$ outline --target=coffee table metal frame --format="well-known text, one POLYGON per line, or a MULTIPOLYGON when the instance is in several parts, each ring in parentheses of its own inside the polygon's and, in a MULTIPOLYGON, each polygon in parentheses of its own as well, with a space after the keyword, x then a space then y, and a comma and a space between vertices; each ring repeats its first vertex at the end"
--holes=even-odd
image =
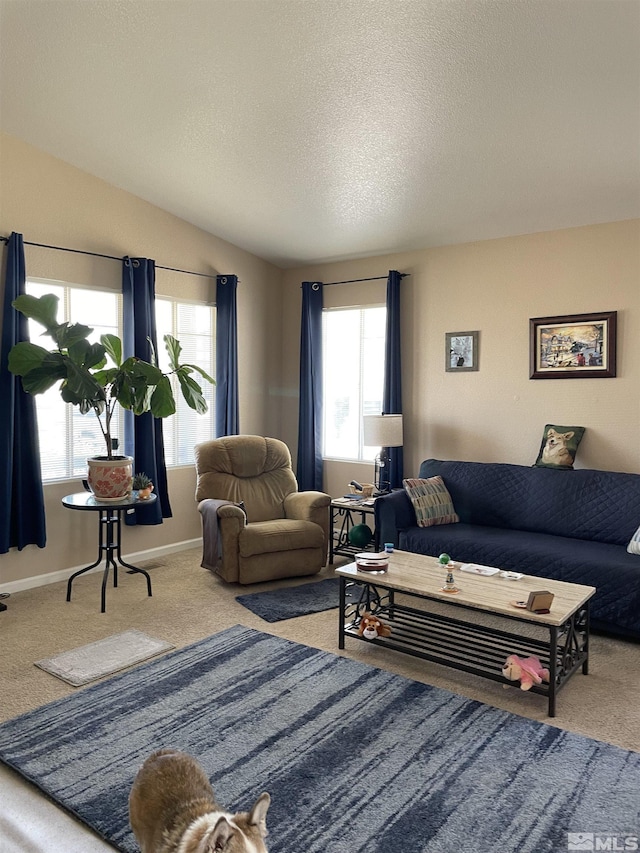
MULTIPOLYGON (((555 717, 557 693, 580 667, 584 675, 588 674, 589 642, 589 597, 559 624, 555 625, 536 620, 534 614, 521 615, 522 610, 509 614, 497 611, 491 614, 521 624, 537 624, 548 631, 547 639, 528 637, 522 633, 486 626, 463 618, 465 611, 479 613, 478 607, 455 600, 446 601, 462 611, 460 617, 417 608, 408 603, 396 601, 395 592, 422 602, 436 601, 443 602, 443 597, 425 591, 417 592, 385 585, 385 574, 360 573, 353 564, 335 570, 340 576, 339 627, 338 646, 344 650, 346 637, 352 637, 512 686, 520 686, 504 678, 501 670, 507 656, 515 653, 522 657, 536 655, 550 672, 549 684, 533 685, 530 691, 548 696, 548 716, 555 717), (357 632, 364 612, 373 613, 392 627, 391 637, 368 640, 357 632)), ((540 587, 545 587, 544 579, 535 579, 540 587)), ((463 576, 459 572, 456 581, 463 576)))
POLYGON ((140 573, 146 577, 148 597, 152 597, 151 578, 146 571, 125 561, 121 554, 121 515, 136 505, 152 503, 157 499, 155 494, 143 502, 139 500, 135 494, 118 502, 99 502, 92 493, 82 492, 62 497, 62 504, 69 509, 99 513, 98 520, 98 554, 95 562, 73 573, 68 579, 66 601, 71 601, 72 584, 75 578, 97 567, 102 562, 104 554, 105 565, 103 575, 101 594, 101 613, 106 612, 106 589, 110 569, 113 569, 113 587, 118 588, 118 564, 126 568, 128 573, 140 573))

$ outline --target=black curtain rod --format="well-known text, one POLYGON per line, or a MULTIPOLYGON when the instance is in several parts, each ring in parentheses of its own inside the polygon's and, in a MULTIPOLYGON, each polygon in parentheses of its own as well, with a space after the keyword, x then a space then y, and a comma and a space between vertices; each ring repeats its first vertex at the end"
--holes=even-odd
MULTIPOLYGON (((23 241, 25 245, 38 247, 67 252, 80 254, 114 260, 117 261, 122 261, 122 257, 113 256, 105 254, 91 252, 83 250, 79 250, 63 247, 55 246, 27 241, 23 241)), ((160 269, 170 271, 202 277, 212 278, 216 279, 216 275, 207 274, 163 266, 156 264, 156 269, 160 269)), ((7 243, 9 238, 4 236, 0 236, 0 242, 7 243)))
MULTIPOLYGON (((352 280, 339 281, 335 282, 321 283, 325 286, 337 285, 349 283, 356 283, 369 281, 376 280, 384 280, 388 279, 388 274, 387 276, 383 276, 367 278, 352 280)), ((411 274, 401 273, 400 276, 402 278, 411 274)))

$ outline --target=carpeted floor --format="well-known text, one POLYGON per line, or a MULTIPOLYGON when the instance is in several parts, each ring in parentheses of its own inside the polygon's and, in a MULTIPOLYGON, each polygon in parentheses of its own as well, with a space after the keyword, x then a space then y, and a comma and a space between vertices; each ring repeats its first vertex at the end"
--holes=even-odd
POLYGON ((261 632, 237 626, 1 725, 0 756, 126 853, 138 851, 128 821, 127 796, 139 765, 153 750, 168 745, 198 756, 220 800, 235 810, 249 807, 264 789, 273 797, 268 820, 270 853, 366 853, 448 851, 467 853, 499 848, 502 853, 553 853, 564 848, 568 833, 616 833, 618 837, 637 832, 640 755, 543 724, 366 665, 261 632))
MULTIPOLYGON (((122 573, 118 589, 109 588, 106 614, 100 614, 100 575, 86 575, 75 580, 72 602, 65 601, 66 583, 62 582, 13 594, 8 600, 9 610, 0 614, 0 636, 3 652, 0 656, 0 720, 7 719, 78 690, 34 666, 34 662, 134 627, 179 648, 238 623, 319 648, 337 653, 337 609, 269 624, 234 600, 239 594, 301 584, 301 578, 246 587, 227 584, 200 567, 201 549, 190 549, 145 565, 153 579, 153 597, 147 598, 144 577, 122 573)), ((589 675, 576 674, 559 695, 557 713, 553 725, 640 752, 640 645, 595 635, 593 639, 589 675)), ((533 719, 547 721, 547 702, 544 696, 534 695, 411 657, 349 639, 342 654, 533 719)), ((310 583, 334 576, 333 567, 326 567, 320 574, 305 580, 310 583)))

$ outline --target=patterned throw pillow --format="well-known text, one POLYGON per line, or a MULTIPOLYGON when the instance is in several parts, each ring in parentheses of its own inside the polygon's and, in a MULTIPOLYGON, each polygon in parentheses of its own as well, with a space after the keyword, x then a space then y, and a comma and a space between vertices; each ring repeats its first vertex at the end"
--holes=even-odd
POLYGON ((630 553, 640 555, 640 526, 634 534, 627 547, 627 551, 630 553))
POLYGON ((576 426, 563 426, 548 424, 544 427, 543 438, 535 466, 562 469, 572 469, 578 446, 585 432, 585 428, 576 426))
POLYGON ((436 476, 426 479, 403 479, 403 485, 412 503, 416 515, 418 527, 426 527, 459 522, 459 517, 455 511, 451 497, 440 476, 436 476))

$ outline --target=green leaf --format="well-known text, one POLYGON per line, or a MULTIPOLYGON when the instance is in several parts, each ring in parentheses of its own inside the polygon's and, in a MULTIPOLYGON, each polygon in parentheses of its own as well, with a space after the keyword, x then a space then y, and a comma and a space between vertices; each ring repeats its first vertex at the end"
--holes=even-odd
POLYGON ((147 336, 147 340, 149 345, 150 353, 150 363, 155 366, 158 364, 156 354, 155 348, 152 341, 151 337, 147 336))
POLYGON ((178 378, 182 394, 188 406, 200 414, 204 414, 208 409, 208 405, 202 394, 201 388, 197 382, 189 376, 186 371, 179 369, 176 373, 178 378))
POLYGON ((34 320, 42 325, 49 331, 57 327, 57 315, 59 299, 55 294, 46 294, 39 298, 26 294, 22 294, 12 301, 12 306, 26 317, 34 320))
POLYGON ((25 391, 34 395, 46 392, 59 381, 65 379, 66 375, 66 370, 64 360, 60 354, 54 353, 47 353, 47 358, 43 361, 42 365, 30 371, 22 377, 22 383, 25 391))
POLYGON ((119 372, 117 367, 113 367, 95 371, 93 374, 94 379, 104 388, 112 384, 119 372))
POLYGON ((130 384, 126 380, 126 375, 121 371, 116 371, 112 379, 111 394, 126 411, 132 409, 132 400, 130 384))
POLYGON ((154 417, 163 418, 174 414, 176 410, 175 401, 170 381, 167 376, 162 376, 161 380, 153 391, 150 402, 150 407, 154 417))
POLYGON ((96 367, 101 368, 106 364, 105 349, 101 344, 93 343, 90 345, 85 358, 84 365, 87 369, 96 367))
POLYGON ((11 373, 16 375, 23 376, 36 368, 41 366, 45 358, 49 355, 49 351, 41 347, 29 342, 20 342, 10 350, 8 360, 8 367, 11 373))
POLYGON ((87 340, 83 339, 70 346, 68 352, 70 358, 77 364, 88 369, 95 367, 102 367, 106 363, 105 354, 105 348, 100 344, 95 343, 91 344, 87 340))
POLYGON ((109 356, 119 368, 122 363, 122 344, 120 338, 111 334, 106 334, 101 336, 100 341, 109 356))
POLYGON ((176 371, 179 369, 180 365, 179 361, 182 348, 179 342, 172 335, 164 335, 163 339, 169 356, 171 371, 176 371))
POLYGON ((73 324, 64 323, 59 326, 56 331, 51 333, 59 348, 62 349, 68 349, 76 343, 86 339, 92 332, 92 328, 79 323, 73 324))
POLYGON ((67 402, 78 402, 81 400, 86 400, 91 401, 104 399, 105 395, 104 389, 96 380, 94 376, 85 368, 78 365, 70 359, 66 359, 66 364, 67 380, 63 390, 76 398, 67 402))
POLYGON ((197 365, 193 364, 186 364, 181 366, 183 368, 189 368, 193 371, 198 372, 202 377, 213 385, 216 385, 216 381, 207 373, 203 369, 197 365))
POLYGON ((141 381, 147 384, 156 385, 160 382, 163 376, 162 372, 156 367, 144 361, 136 360, 132 365, 130 371, 133 381, 137 383, 141 381))

